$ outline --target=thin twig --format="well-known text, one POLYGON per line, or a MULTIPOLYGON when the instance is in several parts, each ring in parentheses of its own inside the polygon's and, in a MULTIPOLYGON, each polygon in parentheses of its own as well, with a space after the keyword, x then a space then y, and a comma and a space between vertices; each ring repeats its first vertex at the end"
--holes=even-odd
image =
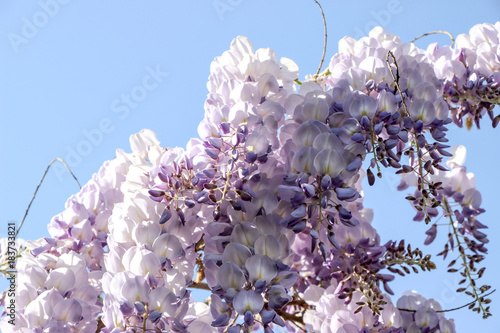
MULTIPOLYGON (((455 311, 471 305, 472 304, 474 304, 478 301, 476 300, 475 300, 468 303, 458 307, 444 310, 438 310, 434 312, 441 313, 455 311)), ((408 309, 398 308, 398 310, 407 312, 411 312, 413 313, 417 311, 408 309)), ((487 294, 480 297, 485 297, 490 295, 496 291, 496 289, 494 289, 494 290, 487 294)))
MULTIPOLYGON (((395 84, 397 90, 402 100, 402 103, 407 116, 410 117, 407 105, 401 89, 399 83, 400 76, 399 75, 399 68, 394 54, 389 50, 386 56, 386 61, 387 65, 395 84), (390 56, 393 61, 394 65, 396 69, 396 74, 394 74, 389 58, 390 56)), ((424 170, 421 157, 418 158, 419 168, 419 175, 424 183, 424 170)), ((417 138, 417 134, 413 128, 415 140, 415 145, 417 149, 417 153, 420 153, 421 149, 424 148, 419 146, 417 138)), ((428 218, 427 204, 425 199, 424 201, 424 207, 425 217, 428 218)))
POLYGON ((65 161, 60 158, 55 158, 50 162, 45 171, 39 183, 38 184, 29 204, 21 221, 17 228, 17 230, 15 236, 17 237, 18 234, 26 218, 30 208, 42 183, 52 164, 58 161, 62 163, 70 173, 77 183, 81 190, 81 186, 76 177, 72 172, 65 162, 65 161))
POLYGON ((451 47, 453 47, 455 41, 453 36, 450 32, 441 30, 437 30, 439 31, 434 31, 426 33, 423 34, 413 39, 411 42, 412 43, 421 38, 429 35, 436 34, 445 34, 449 36, 451 40, 451 47))
POLYGON ((235 317, 229 324, 223 332, 226 333, 228 332, 229 327, 232 327, 235 323, 239 316, 238 312, 235 316, 235 317))
POLYGON ((399 85, 399 70, 396 59, 394 55, 391 51, 388 51, 387 55, 386 56, 386 62, 390 71, 390 72, 400 96, 406 113, 409 116, 408 108, 406 104, 405 99, 402 93, 402 91, 399 85), (391 64, 389 60, 389 57, 391 57, 396 68, 396 76, 394 73, 391 64))
POLYGON ((320 4, 317 0, 313 0, 318 6, 320 9, 323 21, 324 27, 324 45, 322 57, 317 71, 315 75, 316 78, 320 72, 321 69, 323 64, 326 52, 327 44, 327 28, 325 16, 321 5, 320 4))

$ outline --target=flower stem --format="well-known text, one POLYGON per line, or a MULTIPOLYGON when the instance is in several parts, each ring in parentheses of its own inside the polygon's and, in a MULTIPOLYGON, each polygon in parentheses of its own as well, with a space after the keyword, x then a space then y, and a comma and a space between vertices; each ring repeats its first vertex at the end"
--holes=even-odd
POLYGON ((460 250, 462 249, 460 240, 457 229, 455 226, 450 208, 447 199, 443 197, 443 205, 447 216, 449 217, 450 223, 453 229, 453 233, 458 247, 459 247, 460 256, 462 258, 464 271, 470 283, 469 285, 472 287, 473 296, 475 300, 474 303, 478 301, 478 305, 481 310, 483 314, 483 318, 486 318, 488 311, 485 310, 483 306, 482 297, 480 297, 478 292, 476 286, 475 282, 471 275, 471 272, 467 263, 467 259, 464 250, 460 250))

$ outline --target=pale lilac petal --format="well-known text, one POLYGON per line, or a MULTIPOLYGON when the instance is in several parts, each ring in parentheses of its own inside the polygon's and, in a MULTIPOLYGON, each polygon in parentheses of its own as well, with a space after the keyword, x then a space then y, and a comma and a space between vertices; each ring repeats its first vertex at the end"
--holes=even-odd
POLYGON ((261 235, 256 241, 254 246, 255 254, 265 255, 274 260, 278 259, 281 255, 282 251, 281 246, 278 240, 274 236, 270 235, 261 235))
POLYGON ((153 250, 158 256, 162 257, 166 257, 171 260, 175 259, 182 255, 183 255, 184 251, 181 244, 179 240, 176 236, 166 233, 161 235, 154 241, 153 246, 153 250))
POLYGON ((47 289, 55 288, 63 295, 69 290, 73 288, 76 280, 75 276, 72 270, 68 268, 62 267, 63 268, 58 268, 51 271, 46 280, 45 285, 47 289))
POLYGON ((120 293, 124 300, 133 303, 138 302, 142 302, 146 303, 149 299, 148 295, 149 293, 149 287, 146 282, 144 278, 139 276, 132 277, 127 277, 124 284, 121 288, 120 293))
POLYGON ((331 149, 324 149, 317 154, 314 159, 314 166, 318 174, 323 175, 328 175, 332 178, 336 178, 345 167, 345 163, 343 159, 340 154, 336 151, 331 149))
POLYGON ((233 262, 240 267, 244 265, 247 259, 252 256, 252 254, 249 248, 241 244, 235 243, 231 243, 226 246, 222 255, 222 262, 224 263, 229 262, 233 262))
POLYGON ((56 304, 54 308, 54 319, 61 321, 73 323, 78 323, 82 318, 82 306, 77 300, 73 299, 64 299, 56 304))
POLYGON ((302 172, 314 174, 316 170, 313 162, 318 152, 318 150, 308 146, 306 146, 299 149, 294 155, 292 161, 292 168, 297 172, 302 172))
POLYGON ((359 120, 364 116, 367 116, 370 120, 375 116, 377 108, 377 102, 371 97, 364 94, 357 94, 354 98, 349 105, 349 113, 355 118, 359 120))
POLYGON ((262 295, 255 292, 251 290, 245 290, 238 292, 235 296, 233 300, 233 305, 235 310, 240 314, 244 314, 248 311, 254 314, 259 313, 263 307, 264 301, 262 295))
POLYGON ((217 273, 217 281, 225 291, 231 288, 235 290, 240 290, 246 282, 246 279, 242 271, 235 263, 231 262, 225 262, 219 269, 217 273))
POLYGON ((277 267, 275 262, 270 258, 264 255, 257 254, 247 259, 245 265, 249 273, 249 278, 252 283, 260 279, 265 281, 269 284, 274 277, 276 276, 277 272, 277 267))
POLYGON ((173 317, 175 313, 178 308, 178 298, 169 289, 165 288, 157 288, 152 290, 150 294, 150 300, 149 305, 151 310, 156 310, 162 313, 167 313, 171 317, 173 317))
POLYGON ((255 241, 259 236, 259 232, 255 225, 248 222, 239 222, 233 229, 230 240, 232 242, 241 244, 245 246, 253 246, 255 241))

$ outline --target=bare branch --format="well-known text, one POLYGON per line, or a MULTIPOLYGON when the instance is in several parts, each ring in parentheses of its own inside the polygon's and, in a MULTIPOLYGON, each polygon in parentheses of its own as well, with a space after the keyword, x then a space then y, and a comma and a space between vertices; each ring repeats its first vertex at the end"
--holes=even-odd
POLYGON ((313 0, 318 6, 320 9, 323 21, 324 27, 324 45, 322 57, 317 71, 315 75, 316 78, 320 72, 321 69, 323 64, 326 52, 327 44, 327 28, 325 16, 321 5, 320 4, 317 0, 313 0))
POLYGON ((70 173, 77 183, 81 190, 81 186, 75 175, 72 172, 65 162, 65 161, 60 158, 55 158, 50 162, 45 171, 41 179, 38 184, 29 204, 22 219, 17 228, 16 234, 16 238, 26 218, 30 208, 42 183, 52 164, 58 161, 62 163, 70 173))
POLYGON ((399 85, 399 78, 400 78, 399 74, 399 70, 396 59, 394 55, 391 51, 388 51, 388 52, 386 56, 386 62, 389 70, 396 86, 398 92, 399 92, 406 114, 409 116, 408 108, 405 101, 402 91, 399 85), (394 65, 396 69, 396 74, 394 74, 389 58, 390 57, 391 57, 393 61, 394 65))
POLYGON ((426 33, 423 34, 413 39, 411 42, 412 43, 421 38, 434 34, 445 34, 449 36, 451 40, 451 47, 453 47, 455 42, 453 35, 447 31, 439 30, 438 31, 434 31, 426 33))

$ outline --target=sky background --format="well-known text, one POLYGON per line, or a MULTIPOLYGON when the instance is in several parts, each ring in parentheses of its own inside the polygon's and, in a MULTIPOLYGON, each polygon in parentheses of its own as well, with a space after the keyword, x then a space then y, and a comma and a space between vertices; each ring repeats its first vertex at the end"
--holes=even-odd
MULTIPOLYGON (((190 137, 197 137, 197 126, 204 113, 203 105, 207 92, 206 86, 211 60, 229 48, 232 39, 240 34, 249 37, 255 48, 270 47, 280 56, 291 58, 299 65, 301 79, 317 70, 323 47, 323 25, 319 10, 312 0, 265 1, 261 0, 172 1, 64 0, 20 1, 0 0, 0 237, 6 237, 8 222, 19 222, 48 163, 56 156, 65 159, 81 183, 86 183, 105 161, 113 158, 118 147, 130 152, 128 137, 146 127, 155 131, 163 146, 185 146, 190 137), (134 91, 141 101, 127 105, 125 97, 134 91), (156 80, 143 80, 156 71, 156 80)), ((472 5, 470 1, 403 1, 324 1, 323 5, 328 25, 328 45, 324 69, 337 49, 338 40, 347 34, 359 39, 377 24, 408 42, 423 33, 435 30, 446 30, 456 36, 478 23, 495 22, 500 18, 500 2, 496 0, 482 1, 472 5)), ((482 282, 500 288, 500 255, 498 215, 495 209, 498 203, 499 130, 492 129, 487 119, 480 130, 453 129, 449 134, 450 144, 465 144, 468 149, 467 167, 476 174, 478 189, 483 193, 483 206, 487 211, 480 220, 489 227, 489 255, 485 262, 487 269, 482 282)), ((423 248, 426 226, 412 221, 413 211, 404 199, 406 194, 395 190, 399 178, 386 172, 383 179, 365 190, 365 205, 375 209, 374 223, 383 241, 405 238, 428 253, 436 255, 442 248, 448 229, 438 230, 436 245, 423 248)), ((76 183, 60 166, 55 166, 46 177, 19 236, 26 240, 47 236, 46 226, 52 217, 63 210, 66 199, 78 190, 76 183)), ((469 302, 469 298, 454 293, 460 276, 447 273, 441 258, 435 258, 440 270, 397 279, 391 285, 397 296, 406 290, 415 289, 426 297, 437 299, 446 310, 469 302)), ((493 317, 486 320, 465 309, 447 315, 455 319, 458 332, 481 331, 500 327, 500 291, 491 296, 493 317)), ((449 45, 448 36, 433 35, 416 42, 422 48, 434 41, 449 45)), ((0 286, 3 290, 6 284, 2 279, 0 286)))

